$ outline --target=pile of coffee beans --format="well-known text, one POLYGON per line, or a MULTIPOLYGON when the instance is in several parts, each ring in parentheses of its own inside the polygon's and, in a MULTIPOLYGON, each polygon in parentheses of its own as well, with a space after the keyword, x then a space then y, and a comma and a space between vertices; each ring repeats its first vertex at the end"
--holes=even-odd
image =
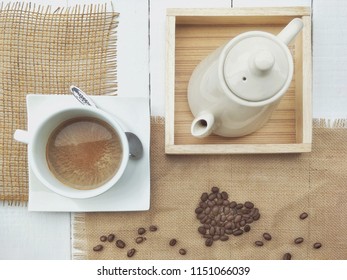
POLYGON ((230 201, 228 193, 219 191, 221 190, 217 187, 212 187, 211 192, 209 193, 205 192, 201 195, 199 204, 195 211, 196 216, 202 225, 198 227, 198 231, 205 239, 205 246, 212 246, 213 242, 218 240, 223 241, 227 241, 230 235, 238 236, 241 235, 245 232, 249 232, 251 228, 249 224, 253 223, 255 221, 259 220, 260 216, 259 209, 254 207, 253 203, 249 201, 242 203, 238 203, 235 201, 230 201))

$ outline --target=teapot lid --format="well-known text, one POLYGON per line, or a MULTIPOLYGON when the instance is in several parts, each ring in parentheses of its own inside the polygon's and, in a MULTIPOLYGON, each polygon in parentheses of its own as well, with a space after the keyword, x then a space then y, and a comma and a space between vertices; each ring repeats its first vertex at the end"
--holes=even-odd
POLYGON ((290 70, 292 71, 290 66, 291 60, 290 53, 284 44, 276 40, 276 36, 263 32, 248 32, 243 37, 230 47, 225 59, 223 68, 224 80, 231 91, 237 96, 242 99, 253 102, 257 102, 266 100, 277 94, 286 84, 291 76, 290 70))

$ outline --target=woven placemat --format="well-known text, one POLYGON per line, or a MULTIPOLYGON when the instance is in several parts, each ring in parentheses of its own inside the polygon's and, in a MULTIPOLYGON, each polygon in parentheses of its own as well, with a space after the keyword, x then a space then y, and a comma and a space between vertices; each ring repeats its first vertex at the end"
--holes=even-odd
POLYGON ((314 121, 312 153, 296 154, 242 155, 211 155, 197 156, 191 155, 175 156, 164 155, 164 120, 152 119, 151 140, 151 210, 146 212, 118 213, 75 213, 73 223, 73 258, 78 259, 126 259, 128 250, 134 247, 137 251, 131 259, 281 259, 286 252, 291 252, 293 259, 347 259, 347 194, 346 190, 347 174, 347 131, 345 121, 336 122, 332 127, 323 121, 314 121), (251 201, 260 209, 261 216, 259 220, 252 223, 250 232, 237 236, 231 236, 227 242, 217 241, 210 247, 204 246, 204 240, 197 231, 199 224, 194 211, 203 192, 209 192, 212 186, 217 186, 229 194, 229 200, 240 202, 251 201), (122 249, 117 248, 114 243, 99 241, 100 236, 112 234, 126 242, 126 247, 122 249), (140 226, 146 228, 146 241, 136 245, 137 230, 140 226), (265 231, 272 235, 272 241, 265 241, 262 236, 265 231), (104 249, 99 252, 94 252, 92 247, 103 243, 104 249), (304 242, 300 244, 293 244, 296 237, 304 237, 304 242), (177 245, 173 247, 168 245, 171 238, 177 238, 177 245), (159 229, 154 232, 147 231, 150 225, 156 225, 159 229), (321 249, 313 249, 314 242, 322 242, 321 249), (300 220, 299 215, 305 211, 309 216, 304 220, 300 220), (256 247, 254 242, 258 240, 264 241, 263 247, 256 247), (183 256, 178 253, 180 248, 187 249, 187 254, 183 256))
POLYGON ((104 94, 115 94, 117 89, 116 76, 116 32, 118 13, 109 10, 106 4, 77 6, 70 8, 58 8, 54 10, 49 6, 43 6, 17 2, 6 5, 1 4, 0 11, 0 135, 0 200, 5 200, 17 204, 28 200, 27 156, 26 145, 16 143, 13 139, 14 130, 20 128, 25 129, 27 125, 26 100, 26 93, 45 94, 68 94, 70 85, 74 84, 91 94, 97 95, 104 94))

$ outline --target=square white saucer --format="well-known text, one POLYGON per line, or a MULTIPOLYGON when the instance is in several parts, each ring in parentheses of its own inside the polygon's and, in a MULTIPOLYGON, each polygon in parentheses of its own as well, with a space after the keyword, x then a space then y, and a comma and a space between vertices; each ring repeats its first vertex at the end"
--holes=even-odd
MULTIPOLYGON (((149 210, 150 204, 150 153, 149 149, 150 139, 150 123, 149 102, 148 98, 134 97, 98 96, 92 96, 93 100, 99 108, 117 117, 124 130, 135 133, 140 139, 143 145, 144 150, 143 157, 136 160, 130 159, 125 171, 120 180, 111 189, 96 197, 85 199, 73 199, 65 197, 55 193, 43 185, 37 178, 31 169, 29 164, 29 198, 28 207, 29 211, 75 212, 91 212, 142 211, 149 210)), ((28 128, 30 132, 39 123, 39 119, 45 114, 51 111, 66 107, 66 104, 80 104, 72 95, 27 95, 27 96, 28 128)))

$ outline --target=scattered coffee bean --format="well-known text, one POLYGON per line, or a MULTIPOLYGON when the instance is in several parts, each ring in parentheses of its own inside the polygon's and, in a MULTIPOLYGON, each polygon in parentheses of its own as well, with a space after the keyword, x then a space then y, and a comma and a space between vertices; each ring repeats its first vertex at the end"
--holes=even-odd
POLYGON ((133 249, 128 250, 127 255, 129 258, 135 256, 133 255, 137 252, 136 251, 133 247, 133 249))
POLYGON ((221 193, 223 200, 227 200, 228 198, 228 193, 224 191, 221 193))
POLYGON ((241 215, 237 215, 234 220, 235 223, 239 223, 241 221, 242 217, 241 215))
POLYGON ((295 244, 299 244, 303 242, 305 240, 301 237, 299 237, 295 239, 294 242, 295 244))
POLYGON ((179 254, 184 255, 186 255, 187 251, 184 249, 180 249, 179 252, 179 254))
POLYGON ((195 209, 195 213, 198 214, 202 213, 204 210, 202 207, 199 207, 195 209))
POLYGON ((123 248, 126 246, 125 242, 121 240, 117 240, 116 243, 116 245, 117 247, 122 249, 123 248))
POLYGON ((175 246, 177 242, 177 240, 175 239, 171 239, 169 242, 170 247, 171 246, 175 246))
POLYGON ((107 238, 107 239, 109 242, 113 242, 115 238, 115 235, 113 234, 109 234, 107 238))
POLYGON ((251 228, 249 225, 247 225, 243 228, 244 232, 249 232, 251 228))
POLYGON ((213 241, 216 241, 220 239, 220 235, 215 235, 212 237, 213 241))
POLYGON ((138 233, 139 235, 143 235, 146 231, 147 230, 143 228, 139 228, 138 231, 138 233))
POLYGON ((211 193, 208 198, 211 202, 212 201, 217 197, 215 193, 211 193))
POLYGON ((309 216, 308 215, 306 212, 303 212, 300 216, 299 215, 300 219, 304 220, 305 219, 309 216))
POLYGON ((158 227, 156 225, 152 225, 149 227, 149 231, 154 232, 158 230, 158 227))
POLYGON ((95 252, 103 250, 103 245, 99 245, 101 244, 98 245, 94 247, 93 246, 93 251, 97 251, 95 252))
POLYGON ((269 241, 273 238, 272 237, 269 233, 264 233, 263 236, 264 239, 268 241, 269 241))
POLYGON ((212 238, 208 238, 207 240, 206 238, 205 245, 208 247, 212 246, 213 242, 213 239, 212 238))
POLYGON ((316 243, 314 243, 313 247, 316 249, 318 249, 322 247, 322 244, 318 242, 316 243))
POLYGON ((139 244, 143 242, 144 240, 145 242, 145 238, 141 236, 139 237, 137 237, 135 241, 138 245, 139 244))
POLYGON ((248 201, 244 203, 244 206, 249 209, 250 209, 254 208, 254 204, 252 202, 248 201))
POLYGON ((259 220, 260 216, 260 213, 257 213, 253 218, 254 222, 255 221, 259 220))
POLYGON ((255 241, 255 245, 258 246, 263 246, 264 243, 261 241, 255 241))
POLYGON ((107 237, 104 235, 100 237, 100 241, 102 242, 106 242, 107 241, 107 237))
POLYGON ((283 256, 283 260, 291 260, 292 256, 290 253, 285 253, 283 256))

